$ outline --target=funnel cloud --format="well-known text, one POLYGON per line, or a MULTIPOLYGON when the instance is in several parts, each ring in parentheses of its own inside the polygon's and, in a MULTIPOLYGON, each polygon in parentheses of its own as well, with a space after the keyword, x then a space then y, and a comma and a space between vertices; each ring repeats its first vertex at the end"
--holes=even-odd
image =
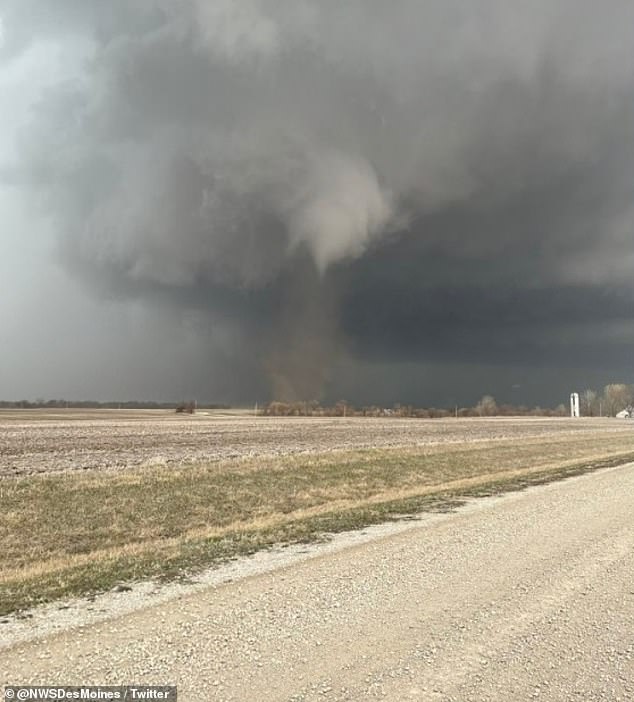
MULTIPOLYGON (((0 85, 11 105, 0 121, 0 208, 7 206, 5 251, 25 265, 61 265, 47 303, 30 303, 12 328, 46 326, 48 304, 79 337, 104 313, 111 320, 94 333, 95 344, 66 342, 50 363, 58 378, 72 378, 78 355, 90 384, 60 381, 58 394, 122 395, 127 389, 148 398, 190 394, 230 402, 272 399, 346 398, 353 402, 467 403, 487 391, 511 402, 564 402, 570 389, 631 379, 634 304, 634 5, 626 0, 535 0, 527 4, 494 0, 364 1, 151 0, 105 3, 95 0, 0 0, 0 85), (98 367, 105 362, 110 373, 100 386, 98 367), (45 246, 29 230, 45 227, 45 246), (30 235, 36 254, 23 248, 30 235)), ((34 377, 23 357, 1 394, 35 395, 34 377)), ((14 315, 19 300, 0 312, 14 315)))

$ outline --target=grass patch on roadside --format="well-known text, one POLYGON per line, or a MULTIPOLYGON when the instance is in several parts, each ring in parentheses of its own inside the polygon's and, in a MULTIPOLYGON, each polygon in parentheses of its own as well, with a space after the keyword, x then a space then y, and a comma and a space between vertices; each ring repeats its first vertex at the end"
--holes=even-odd
POLYGON ((449 509, 470 496, 498 493, 634 460, 634 440, 623 432, 595 435, 588 433, 541 439, 508 440, 460 445, 428 446, 417 449, 384 449, 289 456, 275 459, 255 459, 176 468, 156 467, 109 473, 87 472, 0 480, 0 616, 66 596, 106 591, 119 583, 148 578, 173 578, 193 573, 203 568, 280 543, 314 541, 326 534, 359 528, 423 511, 449 509))

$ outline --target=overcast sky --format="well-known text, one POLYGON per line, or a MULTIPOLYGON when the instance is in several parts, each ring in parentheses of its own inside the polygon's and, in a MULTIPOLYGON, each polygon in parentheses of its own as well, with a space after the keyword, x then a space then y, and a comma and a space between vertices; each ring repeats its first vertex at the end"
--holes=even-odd
POLYGON ((618 381, 631 382, 634 329, 634 5, 630 0, 424 0, 266 0, 0 0, 0 398, 199 399, 237 403, 312 397, 358 403, 470 404, 487 392, 503 401, 545 405, 566 402, 569 392, 618 381))

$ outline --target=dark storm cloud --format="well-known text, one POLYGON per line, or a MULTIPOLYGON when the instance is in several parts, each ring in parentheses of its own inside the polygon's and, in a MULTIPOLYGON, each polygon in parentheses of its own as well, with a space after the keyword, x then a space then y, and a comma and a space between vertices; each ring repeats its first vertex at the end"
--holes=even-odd
POLYGON ((419 289, 396 289, 393 298, 386 303, 380 291, 369 292, 345 306, 346 314, 345 325, 355 343, 355 352, 358 357, 368 359, 474 362, 503 364, 520 363, 526 364, 592 366, 600 358, 604 364, 622 363, 631 349, 634 296, 632 292, 598 290, 581 287, 565 288, 523 289, 519 287, 494 288, 455 287, 429 290, 421 297, 419 289), (621 336, 624 325, 630 326, 630 334, 620 340, 610 336, 621 336), (394 338, 400 339, 396 350, 391 343, 394 338))
POLYGON ((595 353, 623 364, 630 340, 634 156, 634 6, 628 1, 536 0, 530 3, 450 0, 382 2, 220 1, 55 2, 6 1, 0 5, 4 28, 3 60, 8 63, 38 40, 78 45, 83 60, 68 66, 68 78, 43 94, 29 126, 23 133, 20 174, 12 176, 31 190, 57 225, 65 265, 99 294, 203 311, 218 334, 229 334, 246 384, 266 376, 274 395, 307 397, 320 391, 339 352, 359 359, 562 364, 582 345, 576 361, 591 365, 595 353))

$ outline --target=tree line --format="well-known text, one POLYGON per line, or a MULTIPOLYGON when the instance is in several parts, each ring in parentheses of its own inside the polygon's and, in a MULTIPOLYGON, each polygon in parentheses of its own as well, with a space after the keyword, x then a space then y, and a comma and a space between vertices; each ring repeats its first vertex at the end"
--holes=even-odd
POLYGON ((605 416, 612 417, 624 410, 631 414, 634 412, 634 385, 630 385, 621 383, 613 383, 605 386, 602 391, 598 392, 592 389, 587 389, 580 393, 580 408, 582 416, 605 416))
POLYGON ((554 408, 531 407, 508 404, 498 404, 491 395, 484 396, 474 407, 417 407, 405 404, 396 404, 391 407, 373 405, 357 407, 350 403, 342 400, 331 406, 323 406, 317 401, 292 403, 276 401, 270 403, 259 410, 258 414, 267 416, 378 417, 408 417, 429 419, 455 417, 526 416, 546 416, 563 417, 568 416, 569 411, 565 405, 561 404, 554 408))
MULTIPOLYGON (((570 415, 570 406, 566 403, 561 403, 553 408, 537 406, 532 407, 507 403, 498 403, 492 395, 484 395, 474 406, 468 407, 455 406, 451 407, 416 407, 406 404, 396 404, 391 407, 372 405, 358 407, 344 400, 329 406, 322 406, 317 400, 292 402, 273 401, 259 410, 258 414, 266 416, 329 416, 352 417, 384 417, 388 416, 426 418, 469 417, 516 416, 566 417, 570 415)), ((580 408, 582 416, 613 416, 625 409, 634 415, 634 385, 615 383, 606 385, 601 393, 589 388, 580 393, 580 408)))
POLYGON ((0 408, 7 409, 43 409, 47 408, 58 409, 156 409, 185 411, 189 412, 190 405, 203 409, 229 409, 230 405, 206 403, 196 405, 193 401, 187 402, 161 402, 137 400, 119 402, 113 401, 79 400, 52 399, 50 400, 38 399, 34 401, 24 400, 13 401, 9 400, 0 400, 0 408))
MULTIPOLYGON (((492 395, 484 395, 473 407, 454 406, 450 407, 417 407, 407 404, 394 404, 391 408, 375 405, 356 406, 344 400, 331 405, 322 405, 316 400, 292 402, 273 401, 257 410, 257 414, 268 416, 347 416, 378 417, 387 416, 429 418, 511 416, 541 416, 562 417, 569 416, 570 410, 568 403, 562 403, 552 408, 537 406, 532 407, 507 403, 498 403, 492 395)), ((0 400, 0 408, 7 409, 69 408, 76 409, 152 409, 175 410, 179 412, 193 413, 197 409, 229 409, 230 405, 209 403, 197 404, 192 401, 184 402, 162 402, 135 400, 122 402, 109 401, 50 399, 38 399, 34 401, 24 400, 0 400)), ((579 393, 581 415, 591 417, 603 416, 611 417, 624 410, 634 415, 634 386, 622 383, 613 383, 605 386, 602 391, 587 389, 579 393)))

